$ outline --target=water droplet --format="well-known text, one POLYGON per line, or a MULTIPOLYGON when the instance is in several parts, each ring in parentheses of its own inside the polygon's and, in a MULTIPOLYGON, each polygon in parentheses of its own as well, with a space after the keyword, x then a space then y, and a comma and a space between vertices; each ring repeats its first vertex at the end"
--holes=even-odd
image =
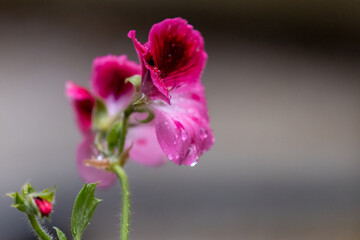
POLYGON ((208 133, 207 129, 203 128, 201 128, 200 131, 200 136, 201 140, 203 140, 207 138, 208 137, 208 133))
POLYGON ((179 138, 179 134, 177 133, 175 133, 175 138, 178 139, 179 138))
POLYGON ((196 49, 196 52, 199 52, 200 50, 200 48, 198 46, 196 49))
POLYGON ((184 142, 188 137, 188 133, 186 131, 182 130, 181 133, 181 138, 184 142))
POLYGON ((175 139, 173 142, 173 143, 175 146, 177 142, 176 141, 175 139))
POLYGON ((175 158, 176 160, 179 159, 180 155, 179 153, 175 153, 175 158))
POLYGON ((98 155, 96 159, 99 161, 103 160, 103 155, 101 154, 99 155, 98 155))
POLYGON ((197 165, 199 161, 199 156, 196 154, 195 158, 193 162, 190 166, 193 167, 197 165))
POLYGON ((170 152, 168 155, 169 160, 173 160, 173 156, 170 152))

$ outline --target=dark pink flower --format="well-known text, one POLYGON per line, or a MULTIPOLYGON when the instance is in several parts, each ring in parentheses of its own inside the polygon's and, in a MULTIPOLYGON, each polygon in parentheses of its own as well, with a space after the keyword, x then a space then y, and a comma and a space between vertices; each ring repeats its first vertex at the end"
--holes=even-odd
POLYGON ((134 87, 130 82, 126 83, 125 80, 127 78, 140 73, 141 69, 139 65, 131 61, 127 60, 126 55, 117 56, 111 55, 100 57, 96 58, 93 63, 93 68, 91 76, 91 81, 92 91, 101 98, 105 100, 110 115, 113 115, 119 111, 127 107, 131 102, 134 92, 134 87))
POLYGON ((78 127, 83 134, 87 134, 91 129, 92 117, 92 111, 94 107, 95 103, 95 100, 91 93, 86 89, 77 85, 74 83, 70 81, 69 80, 66 84, 66 94, 67 96, 70 100, 73 107, 78 127))
POLYGON ((48 215, 52 212, 53 206, 51 202, 47 201, 46 200, 39 197, 35 197, 34 200, 39 209, 40 212, 43 217, 46 216, 50 216, 48 215))
POLYGON ((205 66, 207 58, 207 54, 204 50, 204 43, 201 34, 190 25, 184 19, 178 18, 168 19, 154 25, 150 30, 148 42, 143 45, 135 39, 135 31, 130 31, 128 35, 133 41, 143 67, 143 75, 142 91, 152 98, 159 98, 165 100, 169 103, 171 98, 170 91, 184 85, 200 81, 201 74, 205 66))

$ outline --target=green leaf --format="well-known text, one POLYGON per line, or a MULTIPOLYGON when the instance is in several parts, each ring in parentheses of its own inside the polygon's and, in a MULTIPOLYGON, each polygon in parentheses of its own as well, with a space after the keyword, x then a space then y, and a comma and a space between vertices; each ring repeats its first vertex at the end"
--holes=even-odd
POLYGON ((107 139, 108 146, 108 150, 112 153, 114 152, 114 148, 119 144, 122 131, 122 121, 118 121, 120 122, 115 123, 111 128, 108 134, 107 139))
POLYGON ((101 200, 94 197, 94 192, 98 183, 93 183, 91 184, 85 184, 81 191, 79 193, 75 201, 72 214, 71 223, 71 227, 73 236, 75 240, 81 239, 83 232, 90 222, 91 219, 97 206, 101 200))
POLYGON ((35 189, 31 186, 29 182, 27 182, 23 185, 22 190, 22 194, 25 195, 35 192, 35 189))
POLYGON ((56 230, 57 235, 59 239, 60 240, 67 240, 66 236, 65 235, 61 230, 56 227, 52 227, 56 230))
POLYGON ((49 188, 42 191, 43 192, 36 193, 35 192, 34 197, 39 197, 47 201, 52 202, 53 202, 53 200, 55 192, 55 188, 49 188))
POLYGON ((95 100, 95 107, 92 118, 93 118, 93 127, 96 129, 105 130, 107 126, 108 122, 107 109, 105 104, 101 99, 97 98, 95 100))
POLYGON ((141 83, 141 76, 139 75, 134 75, 130 77, 125 79, 125 83, 129 82, 133 84, 136 88, 137 89, 138 89, 141 83))

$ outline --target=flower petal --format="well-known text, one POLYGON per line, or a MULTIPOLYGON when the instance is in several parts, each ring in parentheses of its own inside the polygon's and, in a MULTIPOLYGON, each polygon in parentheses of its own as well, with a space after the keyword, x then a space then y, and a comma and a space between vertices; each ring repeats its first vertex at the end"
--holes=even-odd
POLYGON ((214 138, 209 123, 209 119, 206 106, 206 101, 202 84, 199 82, 188 86, 185 88, 179 88, 173 92, 172 105, 162 104, 154 105, 155 113, 155 126, 157 138, 162 149, 169 159, 178 165, 195 165, 203 153, 211 148, 214 142, 214 138))
POLYGON ((204 42, 200 32, 194 30, 192 26, 188 24, 186 20, 178 18, 168 19, 154 25, 151 29, 149 35, 149 41, 143 45, 135 38, 135 31, 130 31, 128 35, 133 41, 142 65, 142 76, 143 80, 142 84, 141 91, 150 97, 150 99, 160 99, 164 100, 170 104, 170 100, 171 96, 169 92, 174 89, 187 84, 200 81, 201 74, 206 64, 207 55, 204 49, 204 42))
POLYGON ((126 55, 117 56, 111 55, 100 57, 96 58, 93 63, 93 71, 91 77, 91 83, 94 93, 98 95, 106 101, 107 105, 110 115, 114 115, 117 112, 127 107, 130 103, 132 99, 134 92, 134 86, 130 83, 125 83, 125 79, 132 76, 136 74, 140 74, 141 69, 139 65, 131 61, 127 60, 126 55))
POLYGON ((169 97, 169 90, 171 90, 186 84, 200 81, 201 74, 205 66, 207 58, 207 55, 204 49, 204 42, 200 32, 194 30, 192 26, 188 24, 186 20, 179 18, 172 19, 167 19, 154 25, 151 29, 149 35, 149 42, 147 43, 149 51, 145 57, 146 67, 150 70, 152 81, 162 94, 169 97))
POLYGON ((88 90, 82 87, 81 87, 70 81, 69 80, 66 84, 66 94, 67 96, 70 100, 72 104, 73 108, 75 114, 78 127, 83 134, 87 134, 91 129, 92 121, 92 111, 94 107, 95 103, 94 97, 91 94, 88 90))
POLYGON ((167 159, 159 145, 156 137, 154 125, 150 124, 145 125, 140 125, 136 127, 129 129, 127 139, 128 146, 132 144, 132 148, 130 151, 130 158, 135 161, 144 165, 153 166, 158 166, 165 163, 167 159))
POLYGON ((115 174, 104 170, 84 165, 84 160, 87 160, 93 158, 93 150, 94 136, 91 134, 87 134, 84 139, 78 146, 77 151, 77 165, 78 171, 81 177, 87 182, 92 183, 100 181, 97 187, 107 187, 113 184, 116 178, 115 174))
POLYGON ((142 80, 140 88, 140 91, 148 96, 150 100, 159 99, 163 100, 170 104, 170 97, 164 96, 164 94, 160 92, 156 86, 154 85, 152 80, 150 71, 145 67, 145 58, 144 60, 145 53, 149 51, 148 48, 147 48, 136 39, 136 32, 133 30, 128 33, 128 37, 132 39, 133 41, 134 46, 136 50, 142 67, 142 80))

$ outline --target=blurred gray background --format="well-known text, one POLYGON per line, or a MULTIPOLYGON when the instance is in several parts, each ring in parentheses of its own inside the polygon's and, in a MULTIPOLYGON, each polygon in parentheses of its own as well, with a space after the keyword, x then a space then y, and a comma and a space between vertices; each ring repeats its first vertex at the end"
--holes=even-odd
MULTIPOLYGON (((158 240, 239 240, 360 240, 360 5, 358 1, 263 1, 220 1, 184 0, 180 2, 160 0, 150 1, 61 1, 0 1, 0 214, 0 238, 6 240, 35 239, 23 214, 9 207, 11 200, 5 197, 5 193, 17 190, 28 180, 38 189, 56 185, 57 190, 55 211, 49 226, 56 225, 70 236, 70 218, 72 204, 83 183, 77 174, 75 164, 75 149, 81 137, 76 128, 70 106, 64 94, 64 83, 69 79, 87 87, 93 58, 108 54, 127 54, 132 61, 137 59, 132 43, 127 37, 128 30, 136 29, 140 40, 145 43, 151 25, 168 17, 182 16, 203 33, 209 58, 203 79, 206 88, 211 124, 216 140, 214 148, 203 156, 198 166, 193 168, 176 166, 170 162, 161 168, 147 168, 131 162, 125 167, 129 175, 132 198, 131 239, 158 240)), ((105 191, 97 191, 97 196, 104 200, 99 206, 83 239, 118 239, 121 201, 119 184, 105 191)))

